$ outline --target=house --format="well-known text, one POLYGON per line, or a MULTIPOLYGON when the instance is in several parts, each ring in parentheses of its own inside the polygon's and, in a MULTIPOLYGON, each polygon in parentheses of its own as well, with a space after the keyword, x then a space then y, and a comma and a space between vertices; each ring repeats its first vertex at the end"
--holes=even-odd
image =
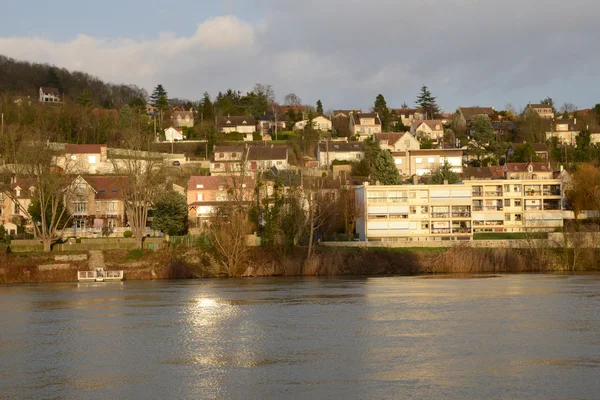
MULTIPOLYGON (((540 158, 544 162, 548 162, 549 158, 549 151, 547 146, 543 143, 530 143, 535 152, 536 156, 540 158)), ((521 143, 511 143, 507 153, 507 159, 513 156, 515 150, 527 142, 521 143)))
POLYGON ((250 177, 244 177, 241 179, 233 179, 232 177, 218 176, 191 176, 187 183, 187 192, 188 214, 189 220, 192 226, 199 227, 205 227, 209 222, 209 220, 219 208, 236 203, 247 205, 251 202, 253 196, 255 185, 254 179, 250 177))
POLYGON ((532 110, 538 113, 542 118, 547 119, 553 119, 555 116, 552 106, 547 104, 530 104, 532 103, 528 104, 527 108, 532 110))
POLYGON ((378 113, 369 113, 351 112, 349 120, 351 134, 359 136, 362 140, 372 136, 374 134, 381 132, 381 121, 379 117, 378 113))
POLYGON ((505 168, 502 166, 490 166, 486 167, 467 167, 463 168, 462 177, 463 181, 472 180, 486 180, 505 179, 505 168))
POLYGON ((328 167, 332 164, 334 160, 342 161, 357 162, 363 159, 365 155, 364 152, 364 144, 361 142, 326 141, 319 143, 317 150, 317 158, 321 167, 328 167))
POLYGON ((492 120, 492 116, 496 113, 493 106, 491 107, 458 107, 457 112, 464 120, 468 126, 477 116, 484 116, 492 120))
POLYGON ((60 102, 60 94, 59 89, 51 87, 45 87, 43 86, 39 88, 39 102, 44 103, 56 103, 60 102))
POLYGON ((11 193, 0 193, 0 222, 8 232, 14 230, 13 235, 16 231, 16 226, 27 226, 31 227, 31 220, 28 218, 26 210, 29 208, 35 188, 31 179, 25 178, 13 178, 10 188, 11 193))
POLYGON ((79 176, 73 181, 65 199, 65 203, 72 217, 72 230, 65 230, 65 235, 83 236, 102 233, 103 228, 110 233, 115 233, 119 227, 123 232, 126 221, 126 215, 122 192, 127 178, 116 176, 79 176))
POLYGON ((374 139, 382 150, 388 150, 393 153, 396 152, 405 152, 409 150, 416 150, 420 149, 420 144, 418 140, 409 132, 399 133, 392 132, 388 133, 379 133, 374 136, 374 139))
POLYGON ((443 139, 444 133, 444 128, 443 124, 441 120, 413 120, 411 125, 410 132, 413 136, 420 138, 424 137, 432 141, 437 142, 443 139))
POLYGON ((286 120, 288 119, 282 111, 276 118, 273 112, 268 112, 259 119, 257 123, 257 131, 262 135, 266 135, 271 134, 275 132, 275 128, 277 127, 277 131, 281 131, 285 129, 287 125, 286 120))
POLYGON ((81 174, 95 174, 101 172, 112 171, 113 165, 108 160, 106 144, 67 144, 64 149, 64 157, 57 158, 57 165, 64 169, 68 169, 69 172, 81 174))
POLYGON ((515 133, 517 129, 517 127, 515 123, 511 121, 499 121, 495 122, 492 122, 492 126, 497 136, 499 137, 507 135, 511 135, 515 133))
POLYGON ((363 111, 360 109, 356 110, 333 110, 332 113, 332 119, 335 118, 342 117, 346 118, 350 118, 350 114, 353 113, 360 113, 363 111))
POLYGON ((269 146, 249 146, 247 150, 247 158, 246 156, 247 163, 246 170, 253 172, 261 172, 269 169, 274 166, 281 170, 289 168, 288 161, 288 148, 285 144, 281 146, 271 145, 269 146))
POLYGON ((522 162, 520 163, 506 163, 505 166, 506 179, 527 179, 540 180, 553 179, 553 170, 548 162, 522 162))
POLYGON ((181 128, 176 128, 172 126, 164 130, 165 134, 165 140, 168 142, 180 141, 185 139, 185 137, 181 128))
POLYGON ((398 115, 399 120, 396 122, 400 122, 406 127, 410 127, 415 120, 424 120, 424 115, 423 110, 419 108, 401 108, 397 109, 392 109, 391 111, 398 115))
POLYGON ((600 143, 600 127, 589 128, 590 140, 591 144, 592 144, 596 145, 600 143))
MULTIPOLYGON (((430 174, 431 171, 447 163, 451 166, 451 170, 455 173, 459 174, 463 174, 463 157, 464 153, 462 149, 419 149, 406 152, 405 158, 408 165, 403 168, 404 174, 410 176, 414 175, 421 176, 430 174)), ((396 162, 403 158, 394 156, 396 162)))
MULTIPOLYGON (((325 132, 332 130, 332 122, 324 116, 318 116, 312 119, 313 128, 318 131, 325 132)), ((299 130, 303 130, 306 126, 310 120, 302 120, 293 125, 293 130, 295 131, 299 130)))
POLYGON ((217 119, 218 132, 225 133, 237 132, 241 133, 250 134, 256 132, 256 123, 254 117, 250 116, 232 116, 229 115, 225 116, 219 116, 217 119))
POLYGON ((446 185, 411 185, 385 186, 364 184, 355 190, 357 201, 363 208, 357 221, 356 229, 360 239, 364 241, 393 241, 397 240, 416 241, 471 240, 473 233, 491 232, 549 231, 563 226, 562 210, 563 198, 562 182, 558 179, 544 180, 525 179, 519 180, 495 179, 493 180, 469 180, 460 184, 446 185))
POLYGON ((193 111, 174 111, 171 116, 173 127, 177 128, 186 127, 190 128, 194 126, 194 115, 193 111))
POLYGON ((219 175, 235 173, 242 171, 242 167, 246 162, 246 149, 244 146, 226 145, 214 145, 213 153, 210 164, 210 171, 211 175, 219 175))
POLYGON ((546 139, 549 140, 555 137, 558 139, 558 143, 562 144, 573 145, 576 143, 576 138, 580 135, 580 130, 577 124, 577 118, 571 119, 560 119, 554 120, 551 126, 551 131, 546 133, 546 139))

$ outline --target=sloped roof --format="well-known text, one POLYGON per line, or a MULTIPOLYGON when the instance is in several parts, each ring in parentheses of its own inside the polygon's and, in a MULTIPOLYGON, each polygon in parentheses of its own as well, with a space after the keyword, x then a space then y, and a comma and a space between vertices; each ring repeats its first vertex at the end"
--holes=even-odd
POLYGON ((287 146, 253 146, 249 147, 248 152, 247 160, 250 161, 257 160, 255 161, 266 160, 287 160, 288 156, 288 150, 287 146))
POLYGON ((338 110, 333 110, 333 115, 334 117, 341 114, 348 116, 351 113, 356 112, 361 113, 362 111, 361 109, 355 110, 344 110, 340 109, 338 110))
POLYGON ((228 153, 234 153, 232 152, 240 153, 244 151, 244 146, 228 145, 222 145, 216 144, 213 149, 213 153, 221 153, 219 152, 228 153))
POLYGON ((547 108, 552 109, 552 106, 547 104, 530 104, 527 106, 533 109, 545 109, 547 108))
POLYGON ((480 115, 485 115, 489 116, 493 115, 495 111, 492 107, 459 107, 460 112, 463 114, 464 118, 468 121, 472 120, 475 116, 480 115))
POLYGON ((381 125, 381 121, 377 113, 367 113, 353 112, 352 114, 354 121, 355 125, 360 125, 360 119, 363 118, 370 118, 375 119, 374 124, 377 125, 381 125))
POLYGON ((466 179, 473 177, 479 179, 503 179, 505 171, 503 167, 499 166, 490 166, 488 167, 468 167, 464 168, 462 176, 466 179))
POLYGON ((441 120, 414 120, 413 119, 412 124, 416 130, 421 124, 426 124, 430 129, 436 131, 434 130, 443 131, 444 129, 443 124, 441 120), (439 129, 436 129, 436 125, 439 125, 439 129))
POLYGON ((331 141, 328 143, 319 143, 319 150, 322 152, 328 152, 326 151, 333 152, 364 152, 364 142, 347 142, 335 141, 331 141))
POLYGON ((52 94, 56 96, 59 96, 60 94, 59 89, 53 87, 49 87, 43 86, 40 88, 44 94, 52 94))
POLYGON ((122 176, 107 176, 91 175, 82 177, 96 192, 95 198, 99 200, 113 200, 122 199, 122 191, 127 181, 127 178, 122 176))
POLYGON ((404 135, 409 132, 384 132, 380 133, 376 133, 375 136, 376 140, 380 141, 385 140, 391 145, 394 144, 404 136, 404 135))
POLYGON ((225 127, 246 126, 251 126, 255 125, 255 120, 253 116, 218 116, 218 124, 220 128, 225 127))
POLYGON ((521 163, 506 163, 505 165, 507 172, 511 173, 518 172, 528 172, 528 167, 531 165, 533 168, 533 172, 553 172, 548 163, 540 162, 523 162, 521 163))
POLYGON ((67 144, 65 147, 65 154, 100 154, 103 148, 106 149, 107 145, 105 144, 67 144))

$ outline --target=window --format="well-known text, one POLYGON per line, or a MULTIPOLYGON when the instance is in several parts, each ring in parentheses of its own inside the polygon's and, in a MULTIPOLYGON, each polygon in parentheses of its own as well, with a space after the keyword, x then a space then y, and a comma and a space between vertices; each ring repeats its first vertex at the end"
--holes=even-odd
POLYGON ((197 201, 203 201, 203 193, 197 193, 197 201))
POLYGON ((430 211, 429 210, 428 206, 422 206, 421 208, 421 212, 422 214, 426 214, 430 211))
POLYGON ((505 199, 504 202, 504 206, 506 207, 510 207, 510 199, 505 199))
POLYGON ((197 184, 196 187, 196 189, 202 189, 204 187, 203 184, 197 184))
POLYGON ((356 158, 359 159, 361 158, 361 155, 360 154, 356 154, 356 158))
POLYGON ((116 228, 117 222, 115 219, 108 219, 107 222, 107 226, 110 228, 116 228))
POLYGON ((237 157, 237 153, 235 152, 234 151, 231 155, 232 158, 236 158, 237 157))
POLYGON ((87 212, 87 202, 75 202, 74 205, 75 213, 82 214, 88 213, 87 212))
POLYGON ((118 204, 116 201, 106 202, 106 209, 107 213, 116 213, 117 211, 118 204))
POLYGON ((504 184, 504 191, 506 192, 510 192, 510 185, 506 184, 505 186, 504 184))
POLYGON ((521 185, 514 185, 514 190, 512 190, 516 193, 520 193, 521 191, 521 185))
POLYGON ((522 221, 522 214, 515 214, 515 221, 519 222, 522 221))
POLYGON ((101 203, 100 201, 96 201, 95 204, 95 208, 96 214, 99 214, 101 210, 101 203))
POLYGON ((416 207, 414 206, 410 206, 410 214, 412 215, 416 214, 416 207))
POLYGON ((433 157, 429 157, 428 159, 428 163, 433 163, 435 162, 435 158, 433 157))
POLYGON ((70 157, 72 161, 76 161, 77 159, 76 155, 71 155, 71 157, 70 157))
POLYGON ((96 162, 96 156, 88 156, 88 163, 91 164, 95 164, 96 162))
POLYGON ((402 159, 395 159, 395 164, 398 165, 402 165, 403 161, 402 159))
POLYGON ((511 221, 511 214, 505 214, 505 221, 511 221))
POLYGON ((522 202, 521 199, 515 199, 514 202, 514 206, 516 207, 520 207, 522 206, 522 202))
POLYGON ((80 229, 85 229, 86 225, 86 220, 84 219, 76 219, 74 222, 74 224, 75 228, 80 229))
POLYGON ((424 230, 428 230, 429 228, 429 223, 427 222, 421 222, 421 229, 424 230))
POLYGON ((416 163, 419 164, 421 164, 423 160, 421 157, 417 157, 416 159, 416 163))
POLYGON ((219 156, 219 158, 222 158, 220 159, 224 158, 224 153, 220 153, 219 156))

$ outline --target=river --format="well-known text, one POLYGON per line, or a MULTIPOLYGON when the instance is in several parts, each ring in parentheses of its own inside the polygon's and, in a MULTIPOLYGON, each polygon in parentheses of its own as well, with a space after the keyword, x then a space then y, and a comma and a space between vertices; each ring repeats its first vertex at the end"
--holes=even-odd
POLYGON ((0 286, 0 399, 411 399, 600 399, 600 275, 521 275, 477 277, 389 277, 340 279, 300 278, 128 282, 104 284, 52 284, 0 286))

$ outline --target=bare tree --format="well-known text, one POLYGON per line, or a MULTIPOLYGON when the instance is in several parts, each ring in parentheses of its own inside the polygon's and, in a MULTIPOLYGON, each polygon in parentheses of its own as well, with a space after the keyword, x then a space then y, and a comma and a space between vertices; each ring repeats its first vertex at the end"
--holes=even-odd
POLYGON ((299 96, 298 96, 294 93, 290 93, 285 96, 284 101, 284 105, 289 106, 298 106, 302 105, 302 102, 299 96))
POLYGON ((309 236, 307 255, 309 261, 313 254, 314 248, 315 235, 322 227, 326 225, 330 217, 333 213, 335 203, 332 197, 332 192, 328 191, 325 186, 325 179, 316 179, 308 182, 304 189, 304 199, 307 210, 307 217, 309 236))
POLYGON ((128 222, 136 239, 136 247, 142 250, 149 209, 165 188, 165 177, 162 159, 152 157, 142 152, 147 142, 145 135, 140 130, 130 130, 127 134, 124 144, 125 148, 120 157, 112 159, 115 172, 121 178, 121 193, 124 203, 128 222))
POLYGON ((51 251, 51 245, 61 238, 61 231, 65 228, 69 221, 67 208, 64 203, 66 197, 72 188, 71 184, 74 178, 69 163, 62 168, 55 166, 55 162, 57 153, 45 143, 41 141, 23 141, 22 145, 15 155, 15 164, 2 166, 0 171, 1 191, 11 200, 26 219, 32 221, 34 236, 43 243, 45 253, 51 251), (32 207, 26 207, 20 200, 22 196, 19 192, 29 191, 32 207), (39 207, 39 220, 35 222, 33 211, 39 207), (19 178, 25 183, 24 187, 15 188, 19 178))
POLYGON ((340 210, 345 229, 345 234, 348 236, 355 232, 354 231, 356 226, 356 221, 363 216, 363 206, 356 198, 354 190, 344 187, 340 192, 340 197, 338 203, 338 209, 340 210))
POLYGON ((280 121, 281 121, 282 116, 281 107, 275 102, 271 102, 270 106, 275 126, 274 125, 275 140, 277 140, 277 135, 279 126, 278 126, 280 121))

